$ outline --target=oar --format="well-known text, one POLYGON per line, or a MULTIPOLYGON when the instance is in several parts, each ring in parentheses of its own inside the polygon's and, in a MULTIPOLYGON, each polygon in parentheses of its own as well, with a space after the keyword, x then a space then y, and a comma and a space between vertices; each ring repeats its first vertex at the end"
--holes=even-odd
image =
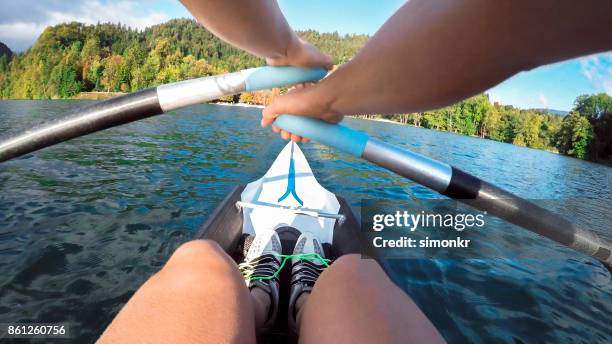
POLYGON ((268 66, 244 70, 228 74, 195 79, 158 86, 96 103, 78 110, 72 114, 28 131, 0 142, 0 162, 24 155, 49 146, 74 138, 98 131, 160 114, 180 108, 213 100, 225 96, 232 95, 246 91, 252 91, 280 87, 303 82, 316 81, 324 77, 327 72, 323 69, 308 69, 292 67, 272 67, 268 66))
POLYGON ((414 152, 385 143, 370 137, 365 133, 340 125, 331 124, 312 118, 283 115, 276 119, 275 126, 298 135, 303 136, 361 158, 387 169, 447 196, 489 213, 567 246, 577 251, 595 258, 604 263, 609 270, 612 266, 612 246, 593 233, 579 228, 563 217, 467 173, 455 167, 414 152))

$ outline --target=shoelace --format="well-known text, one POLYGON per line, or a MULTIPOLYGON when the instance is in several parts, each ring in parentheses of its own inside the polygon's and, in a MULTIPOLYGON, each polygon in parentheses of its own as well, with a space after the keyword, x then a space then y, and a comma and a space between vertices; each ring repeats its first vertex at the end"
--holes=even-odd
POLYGON ((325 267, 329 267, 331 260, 327 259, 316 253, 312 253, 293 255, 286 255, 271 253, 272 254, 263 255, 247 262, 240 263, 238 267, 245 280, 270 280, 275 278, 278 276, 288 260, 291 259, 312 260, 311 261, 317 260, 322 262, 325 267), (271 258, 272 255, 278 258, 283 258, 280 265, 273 274, 266 276, 262 276, 254 275, 257 269, 260 264, 270 264, 270 262, 266 263, 264 261, 271 258))
POLYGON ((294 265, 291 278, 291 284, 302 283, 312 287, 315 283, 318 278, 325 268, 324 266, 319 265, 312 261, 307 261, 303 260, 294 265))

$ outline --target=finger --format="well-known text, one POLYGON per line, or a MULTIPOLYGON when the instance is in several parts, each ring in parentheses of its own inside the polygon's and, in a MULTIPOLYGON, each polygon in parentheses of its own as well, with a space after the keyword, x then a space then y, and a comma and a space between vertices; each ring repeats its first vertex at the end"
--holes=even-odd
POLYGON ((332 70, 334 65, 334 63, 333 59, 330 55, 324 54, 325 58, 325 68, 328 70, 332 70))
POLYGON ((262 125, 266 126, 272 123, 278 115, 284 114, 307 115, 305 114, 317 113, 315 112, 309 111, 310 107, 304 93, 311 90, 314 87, 310 87, 292 91, 280 96, 276 97, 272 103, 262 110, 263 119, 262 120, 262 125))
POLYGON ((303 143, 309 143, 311 140, 307 138, 303 137, 302 140, 303 143))
POLYGON ((295 134, 291 134, 291 140, 294 142, 300 142, 302 141, 302 137, 295 134))
POLYGON ((313 82, 306 82, 302 83, 294 84, 288 87, 288 91, 291 91, 296 89, 300 89, 316 84, 313 82))
POLYGON ((281 137, 285 140, 289 140, 291 137, 291 133, 288 132, 284 130, 281 130, 281 137))
POLYGON ((262 114, 261 126, 266 127, 272 124, 278 116, 286 111, 286 106, 281 98, 285 97, 288 93, 278 97, 269 105, 263 109, 262 114))
POLYGON ((272 124, 278 115, 272 115, 266 116, 265 113, 262 113, 261 126, 262 127, 266 127, 272 124))
POLYGON ((282 132, 281 131, 281 129, 276 126, 273 125, 272 128, 273 132, 278 133, 282 132))

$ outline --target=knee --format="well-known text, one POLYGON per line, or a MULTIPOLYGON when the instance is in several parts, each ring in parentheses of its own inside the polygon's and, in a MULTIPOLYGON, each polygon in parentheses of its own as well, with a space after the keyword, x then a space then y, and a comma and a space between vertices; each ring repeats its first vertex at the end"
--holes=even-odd
POLYGON ((235 263, 215 242, 196 240, 181 245, 174 253, 163 268, 146 281, 137 293, 140 299, 145 298, 152 306, 161 307, 170 304, 193 309, 192 305, 208 305, 217 300, 223 300, 224 307, 234 310, 238 309, 248 301, 248 291, 235 263))
POLYGON ((163 270, 176 269, 189 269, 191 273, 202 274, 210 274, 214 272, 228 273, 229 272, 233 273, 238 270, 234 262, 223 250, 216 242, 208 240, 194 240, 182 244, 172 255, 163 270))
POLYGON ((351 254, 349 255, 345 255, 339 258, 321 275, 321 279, 340 279, 346 282, 361 284, 366 283, 380 273, 384 273, 378 263, 373 259, 369 258, 365 258, 361 255, 357 254, 351 254))

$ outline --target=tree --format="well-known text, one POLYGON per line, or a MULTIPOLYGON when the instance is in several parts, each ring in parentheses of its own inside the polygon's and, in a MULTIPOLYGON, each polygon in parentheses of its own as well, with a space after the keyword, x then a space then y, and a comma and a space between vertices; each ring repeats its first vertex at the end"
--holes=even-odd
POLYGON ((0 55, 0 73, 4 73, 7 71, 9 62, 9 56, 7 55, 2 55, 4 54, 0 55))
POLYGON ((68 66, 63 64, 58 64, 52 71, 50 79, 51 85, 55 87, 50 89, 53 93, 58 95, 60 97, 65 98, 73 96, 79 93, 81 89, 81 85, 77 78, 77 73, 76 69, 72 66, 68 66))
POLYGON ((418 113, 414 113, 410 114, 410 116, 412 123, 415 127, 420 127, 423 117, 423 113, 417 112, 418 113))
POLYGON ((118 91, 121 85, 122 79, 124 76, 123 69, 124 60, 122 56, 118 55, 113 55, 101 61, 103 66, 104 66, 104 70, 102 76, 101 83, 105 88, 107 92, 114 91, 118 91))
POLYGON ((432 112, 425 112, 423 116, 424 126, 427 128, 429 128, 437 130, 443 130, 445 127, 445 122, 444 118, 441 114, 440 112, 434 111, 432 112))
POLYGON ((557 147, 561 153, 576 157, 577 158, 584 159, 587 157, 589 141, 592 139, 592 128, 587 118, 576 112, 572 112, 564 118, 556 139, 557 143, 557 147))
POLYGON ((592 120, 596 120, 601 118, 607 115, 612 113, 612 97, 611 97, 604 93, 592 95, 581 95, 577 97, 574 103, 574 111, 582 115, 587 117, 592 120))
POLYGON ((582 95, 577 98, 575 102, 575 106, 573 111, 587 118, 592 127, 593 137, 589 144, 588 150, 590 158, 594 160, 612 162, 612 98, 604 93, 593 95, 582 95))
POLYGON ((542 122, 540 132, 540 139, 544 147, 555 147, 555 139, 560 129, 562 121, 562 117, 557 115, 547 114, 542 115, 542 122))
POLYGON ((480 132, 481 130, 481 137, 486 137, 491 138, 495 140, 501 140, 498 134, 498 130, 501 122, 501 116, 500 112, 497 108, 492 106, 489 111, 486 112, 481 123, 480 132))
POLYGON ((468 135, 474 135, 479 134, 479 136, 484 137, 483 131, 484 129, 483 124, 483 120, 491 110, 491 105, 488 96, 484 94, 481 94, 470 98, 460 103, 461 114, 462 114, 460 124, 462 133, 468 135))
POLYGON ((249 92, 244 92, 240 94, 240 98, 239 99, 241 103, 250 104, 254 103, 253 102, 254 97, 253 93, 249 92))

